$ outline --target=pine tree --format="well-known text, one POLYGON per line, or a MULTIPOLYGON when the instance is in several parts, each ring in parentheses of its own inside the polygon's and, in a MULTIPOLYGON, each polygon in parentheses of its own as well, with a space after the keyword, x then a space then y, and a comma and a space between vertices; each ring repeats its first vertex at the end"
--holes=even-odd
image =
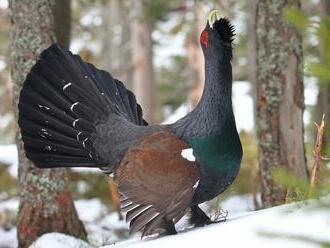
POLYGON ((303 118, 304 102, 302 66, 302 39, 298 32, 283 19, 283 10, 288 7, 300 7, 300 0, 259 0, 257 4, 256 21, 257 63, 257 126, 259 145, 259 162, 261 177, 262 197, 264 205, 267 207, 283 203, 286 198, 286 189, 282 187, 273 180, 272 175, 273 171, 280 168, 285 168, 289 170, 297 176, 304 178, 308 177, 303 138, 303 118))
MULTIPOLYGON (((36 239, 44 233, 51 232, 60 232, 82 238, 86 238, 86 233, 82 224, 78 217, 70 194, 67 189, 67 169, 60 169, 44 170, 38 169, 25 157, 22 143, 19 132, 17 135, 17 142, 19 158, 19 181, 21 185, 19 214, 18 219, 18 237, 19 247, 27 247, 36 239)), ((9 8, 12 25, 11 34, 11 57, 12 61, 11 70, 11 75, 14 86, 14 100, 16 115, 17 118, 17 106, 21 87, 27 74, 35 62, 42 50, 49 46, 55 40, 52 7, 52 1, 48 0, 11 0, 9 3, 9 8)))

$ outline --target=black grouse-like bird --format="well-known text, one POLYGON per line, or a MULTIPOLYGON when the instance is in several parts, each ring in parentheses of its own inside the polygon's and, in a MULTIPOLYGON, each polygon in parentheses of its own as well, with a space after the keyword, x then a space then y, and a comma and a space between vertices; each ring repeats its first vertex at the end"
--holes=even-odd
POLYGON ((235 123, 232 105, 232 72, 231 63, 232 55, 233 27, 226 18, 218 19, 216 11, 212 11, 209 15, 208 22, 200 37, 201 44, 205 59, 205 85, 202 97, 196 108, 183 118, 171 125, 150 125, 143 119, 141 106, 136 102, 134 94, 126 88, 122 82, 114 78, 107 72, 96 68, 91 64, 84 62, 78 55, 74 55, 55 44, 43 51, 37 63, 33 66, 24 83, 19 100, 19 124, 23 138, 26 155, 38 168, 71 167, 97 167, 109 174, 113 173, 121 196, 121 208, 130 224, 130 231, 143 231, 142 235, 163 231, 169 234, 176 233, 174 225, 190 208, 192 224, 199 225, 211 223, 210 219, 197 205, 210 200, 225 190, 233 181, 238 173, 242 156, 242 149, 235 123))

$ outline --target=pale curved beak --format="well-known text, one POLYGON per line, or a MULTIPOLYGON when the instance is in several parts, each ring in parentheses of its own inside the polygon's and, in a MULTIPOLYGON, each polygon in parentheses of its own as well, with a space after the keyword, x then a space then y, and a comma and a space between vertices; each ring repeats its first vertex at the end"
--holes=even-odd
POLYGON ((213 28, 214 23, 218 20, 219 20, 218 10, 214 10, 210 11, 210 12, 208 16, 208 23, 211 28, 213 28))

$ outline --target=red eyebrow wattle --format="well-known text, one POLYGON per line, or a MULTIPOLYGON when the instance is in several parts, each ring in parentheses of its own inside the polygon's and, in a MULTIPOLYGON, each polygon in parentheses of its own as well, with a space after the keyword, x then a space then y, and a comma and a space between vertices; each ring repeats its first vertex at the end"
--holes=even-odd
POLYGON ((200 39, 201 44, 205 47, 207 47, 208 43, 208 33, 207 31, 203 31, 201 34, 200 39))

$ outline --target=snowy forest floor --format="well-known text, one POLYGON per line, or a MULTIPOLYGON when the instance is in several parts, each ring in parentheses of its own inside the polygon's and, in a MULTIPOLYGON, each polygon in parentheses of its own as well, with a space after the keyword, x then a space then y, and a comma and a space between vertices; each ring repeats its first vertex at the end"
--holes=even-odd
MULTIPOLYGON (((80 219, 84 222, 88 235, 88 243, 63 234, 54 233, 42 235, 31 247, 35 248, 69 248, 73 247, 80 248, 89 248, 100 247, 107 248, 116 247, 120 248, 127 247, 155 247, 159 248, 166 247, 228 247, 324 247, 330 247, 330 195, 318 200, 312 200, 284 205, 263 210, 253 211, 253 200, 251 195, 235 195, 227 198, 220 202, 221 208, 229 212, 227 221, 200 228, 191 228, 185 218, 177 224, 178 235, 155 238, 148 237, 141 240, 139 234, 128 236, 128 226, 123 220, 119 220, 118 213, 109 212, 109 208, 103 204, 99 198, 78 200, 75 203, 80 219)), ((18 198, 11 198, 0 192, 0 248, 13 248, 17 246, 15 221, 18 207, 18 198)), ((13 176, 17 176, 17 161, 13 146, 3 146, 2 148, 9 149, 0 154, 9 156, 0 156, 2 161, 12 165, 8 169, 13 176)), ((202 207, 209 213, 207 204, 202 207)))
MULTIPOLYGON (((102 247, 106 248, 117 247, 139 247, 143 248, 150 247, 200 247, 204 246, 211 247, 240 247, 248 245, 248 247, 328 247, 330 243, 330 212, 328 208, 324 208, 320 203, 330 203, 330 197, 326 197, 319 201, 313 201, 294 203, 257 211, 248 211, 251 198, 246 196, 240 197, 234 197, 227 199, 221 206, 229 211, 228 221, 199 228, 190 228, 185 219, 177 224, 179 232, 177 235, 157 238, 145 238, 141 240, 138 234, 128 237, 127 226, 125 222, 119 220, 116 213, 107 214, 105 206, 97 199, 75 201, 80 218, 84 221, 88 233, 89 244, 77 239, 59 233, 45 234, 30 247, 35 248, 53 248, 57 247, 68 248, 75 247, 83 248, 102 247)), ((0 248, 9 248, 17 246, 16 235, 16 228, 12 226, 5 229, 0 229, 0 248)), ((7 210, 17 209, 18 203, 16 198, 0 203, 0 214, 7 210)))

